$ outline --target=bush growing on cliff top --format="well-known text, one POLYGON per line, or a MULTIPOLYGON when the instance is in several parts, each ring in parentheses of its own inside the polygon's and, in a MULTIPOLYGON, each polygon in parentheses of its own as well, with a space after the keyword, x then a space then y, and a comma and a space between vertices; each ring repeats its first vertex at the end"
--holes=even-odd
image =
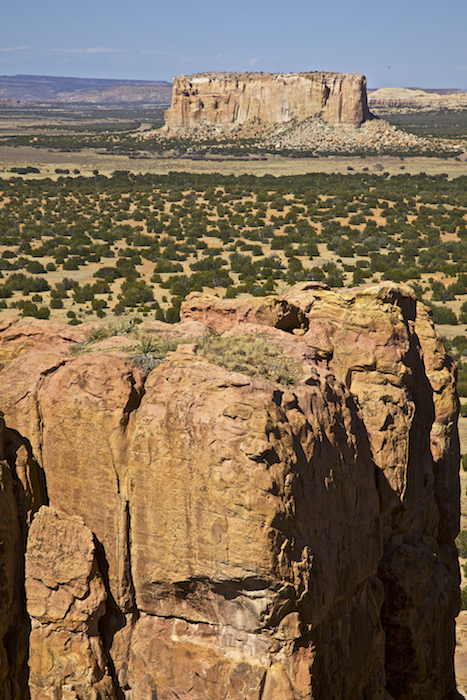
POLYGON ((229 370, 267 379, 280 384, 293 385, 300 377, 302 370, 300 363, 285 355, 281 350, 270 343, 267 339, 244 335, 224 338, 212 331, 200 338, 193 338, 179 339, 166 336, 153 338, 143 335, 137 347, 137 353, 130 358, 147 373, 164 361, 167 352, 175 350, 179 344, 196 342, 198 346, 198 353, 205 356, 210 362, 224 367, 229 370))
POLYGON ((167 353, 176 350, 179 344, 194 343, 198 345, 198 354, 204 356, 211 362, 234 372, 239 372, 252 376, 267 379, 279 384, 290 385, 298 381, 302 373, 302 368, 299 362, 289 357, 279 348, 274 345, 266 338, 244 335, 223 337, 212 331, 202 337, 178 338, 169 335, 153 336, 139 333, 133 323, 119 326, 111 325, 93 330, 86 341, 73 345, 70 349, 70 354, 75 355, 85 352, 92 352, 92 344, 112 336, 136 333, 137 343, 130 358, 133 362, 147 373, 164 361, 167 353))

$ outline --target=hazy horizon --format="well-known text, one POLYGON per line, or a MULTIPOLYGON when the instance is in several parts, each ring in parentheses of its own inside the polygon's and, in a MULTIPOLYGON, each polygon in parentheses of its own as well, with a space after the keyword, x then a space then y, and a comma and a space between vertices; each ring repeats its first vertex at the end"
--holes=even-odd
MULTIPOLYGON (((5 78, 40 78, 91 81, 89 80, 104 81, 112 81, 121 84, 130 82, 135 83, 165 83, 168 85, 172 85, 174 81, 155 78, 151 79, 127 78, 103 78, 99 76, 95 77, 84 76, 82 75, 77 76, 61 75, 51 75, 27 74, 22 73, 11 75, 0 75, 0 79, 5 78)), ((467 88, 458 87, 453 85, 441 87, 437 85, 433 85, 422 87, 418 85, 408 85, 396 89, 425 90, 429 91, 444 90, 459 90, 467 92, 467 88)), ((367 86, 367 91, 374 91, 383 88, 388 88, 395 87, 390 85, 371 86, 367 86)), ((207 71, 210 72, 217 72, 215 71, 207 71)))
POLYGON ((429 89, 467 89, 467 57, 465 49, 465 28, 467 24, 467 3, 463 0, 404 0, 396 0, 388 7, 362 0, 352 3, 345 0, 329 0, 326 4, 312 0, 298 0, 292 4, 271 0, 192 1, 180 0, 164 3, 136 0, 130 5, 120 0, 86 0, 73 4, 50 0, 40 4, 29 0, 18 0, 3 10, 0 32, 0 74, 13 77, 17 75, 95 79, 172 81, 176 75, 212 71, 287 73, 315 71, 363 73, 370 89, 385 87, 419 87, 429 89))

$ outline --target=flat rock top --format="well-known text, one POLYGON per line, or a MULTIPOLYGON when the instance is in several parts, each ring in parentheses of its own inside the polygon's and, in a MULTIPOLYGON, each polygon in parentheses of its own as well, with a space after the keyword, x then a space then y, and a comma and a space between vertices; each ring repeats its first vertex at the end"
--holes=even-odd
POLYGON ((311 72, 288 73, 274 73, 252 72, 239 73, 235 72, 213 72, 199 73, 188 75, 180 75, 174 80, 187 79, 191 81, 199 79, 220 80, 225 80, 239 78, 246 80, 273 80, 279 78, 294 78, 298 77, 305 78, 312 78, 316 76, 356 75, 362 78, 361 74, 356 73, 352 74, 343 73, 328 71, 309 71, 311 72))

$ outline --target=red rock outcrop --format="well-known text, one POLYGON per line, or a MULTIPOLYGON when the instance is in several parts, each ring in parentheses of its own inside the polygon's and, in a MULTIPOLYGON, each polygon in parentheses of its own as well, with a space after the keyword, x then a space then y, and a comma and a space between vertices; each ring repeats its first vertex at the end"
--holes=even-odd
POLYGON ((203 125, 215 125, 221 128, 233 128, 256 120, 271 124, 283 124, 294 120, 301 122, 313 116, 320 116, 327 123, 359 125, 369 117, 366 92, 366 81, 364 75, 335 73, 314 72, 293 74, 235 73, 207 73, 175 77, 173 83, 171 108, 166 111, 165 119, 167 128, 190 130, 203 125))
MULTIPOLYGON (((172 332, 182 339, 214 330, 225 338, 266 339, 298 364, 302 376, 290 387, 212 364, 193 343, 180 346, 146 377, 132 362, 123 344, 75 355, 65 352, 63 327, 54 343, 41 342, 28 350, 8 324, 0 335, 0 354, 12 358, 0 374, 0 399, 6 422, 0 517, 6 587, 0 610, 1 691, 7 700, 24 700, 28 626, 9 612, 28 610, 33 625, 29 638, 29 685, 32 698, 98 698, 220 700, 422 700, 459 700, 453 673, 454 621, 459 605, 457 556, 453 540, 459 528, 459 457, 455 371, 425 310, 406 286, 389 283, 338 293, 318 284, 300 283, 282 297, 220 301, 195 292, 182 304, 182 322, 174 327, 147 323, 145 333, 172 332), (25 597, 19 587, 26 536, 25 597)), ((34 333, 46 338, 48 322, 34 322, 34 333)), ((25 321, 20 334, 30 337, 25 321)))

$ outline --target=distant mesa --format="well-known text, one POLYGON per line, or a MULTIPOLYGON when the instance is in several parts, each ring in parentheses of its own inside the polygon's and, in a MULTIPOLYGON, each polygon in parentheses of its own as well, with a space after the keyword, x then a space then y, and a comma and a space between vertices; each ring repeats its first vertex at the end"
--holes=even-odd
POLYGON ((77 78, 46 76, 18 75, 14 76, 0 76, 0 100, 13 100, 17 102, 52 103, 56 102, 73 104, 78 103, 102 105, 133 103, 151 103, 165 106, 170 104, 172 84, 165 81, 98 79, 77 78))
POLYGON ((417 111, 467 110, 467 92, 457 89, 448 89, 444 90, 436 89, 406 88, 380 88, 380 89, 369 92, 368 101, 371 108, 377 110, 379 114, 382 110, 395 109, 399 110, 409 109, 417 111))
POLYGON ((174 79, 171 106, 165 115, 167 129, 195 130, 203 126, 216 126, 222 128, 233 128, 257 121, 270 124, 285 124, 293 121, 302 122, 311 117, 320 117, 324 122, 332 124, 348 124, 358 126, 371 117, 367 101, 366 80, 363 75, 325 72, 283 74, 253 73, 207 73, 179 76, 174 79))

